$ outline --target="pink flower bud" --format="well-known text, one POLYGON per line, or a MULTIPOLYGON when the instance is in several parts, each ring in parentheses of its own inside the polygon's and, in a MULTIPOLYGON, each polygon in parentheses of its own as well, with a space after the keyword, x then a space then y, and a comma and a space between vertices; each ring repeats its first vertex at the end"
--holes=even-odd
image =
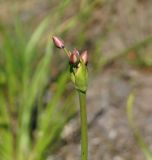
POLYGON ((71 64, 75 64, 78 60, 78 56, 77 58, 76 54, 73 53, 71 54, 69 59, 71 64))
POLYGON ((87 50, 86 50, 82 52, 80 58, 81 56, 82 61, 83 59, 84 64, 87 64, 88 62, 88 54, 87 50))
POLYGON ((79 59, 79 51, 75 48, 71 54, 70 55, 70 62, 71 64, 75 64, 79 59))
POLYGON ((56 47, 61 49, 64 48, 64 41, 61 39, 55 36, 52 37, 54 43, 56 47))

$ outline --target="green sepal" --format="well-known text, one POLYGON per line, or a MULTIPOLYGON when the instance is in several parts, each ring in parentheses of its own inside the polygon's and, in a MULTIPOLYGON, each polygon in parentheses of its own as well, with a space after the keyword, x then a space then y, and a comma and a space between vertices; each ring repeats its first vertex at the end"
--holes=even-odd
POLYGON ((76 72, 75 75, 75 85, 76 89, 77 89, 83 92, 86 92, 88 84, 88 71, 86 65, 82 62, 80 62, 76 72))
POLYGON ((76 71, 74 66, 71 64, 70 65, 70 77, 73 83, 75 84, 75 71, 76 71))
POLYGON ((70 72, 70 77, 73 83, 75 84, 75 76, 74 72, 70 72))

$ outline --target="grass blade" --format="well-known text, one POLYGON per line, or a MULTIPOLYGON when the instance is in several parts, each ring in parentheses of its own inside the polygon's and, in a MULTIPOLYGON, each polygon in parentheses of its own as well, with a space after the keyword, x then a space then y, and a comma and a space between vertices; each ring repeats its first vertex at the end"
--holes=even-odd
POLYGON ((130 126, 133 132, 135 138, 140 148, 144 154, 147 160, 152 160, 152 154, 149 149, 144 140, 141 134, 140 133, 140 132, 136 126, 134 122, 133 115, 133 107, 135 99, 135 97, 134 93, 131 93, 128 98, 127 103, 127 115, 129 123, 130 126))

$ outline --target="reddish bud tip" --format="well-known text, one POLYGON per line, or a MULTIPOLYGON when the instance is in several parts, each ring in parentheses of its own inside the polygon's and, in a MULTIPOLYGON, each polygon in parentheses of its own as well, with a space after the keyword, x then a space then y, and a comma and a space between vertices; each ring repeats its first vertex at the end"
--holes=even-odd
POLYGON ((52 37, 54 43, 56 47, 61 49, 64 48, 64 41, 61 39, 55 36, 52 37))
POLYGON ((87 64, 88 62, 88 54, 87 50, 86 50, 82 52, 80 58, 81 56, 82 61, 83 59, 84 64, 87 64))
POLYGON ((76 54, 73 53, 71 54, 69 59, 71 64, 75 64, 78 60, 78 56, 77 58, 76 54))
POLYGON ((75 64, 79 59, 79 51, 75 48, 71 54, 70 55, 70 62, 71 64, 75 64))
POLYGON ((76 55, 78 58, 79 56, 80 55, 78 50, 75 48, 74 49, 72 53, 76 55))

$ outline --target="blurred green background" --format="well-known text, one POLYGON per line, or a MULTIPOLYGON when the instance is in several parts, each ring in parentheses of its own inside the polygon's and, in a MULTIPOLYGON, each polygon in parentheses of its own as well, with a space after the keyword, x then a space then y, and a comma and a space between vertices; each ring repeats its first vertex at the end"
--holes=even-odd
POLYGON ((123 160, 130 159, 137 160, 152 159, 150 151, 152 150, 152 132, 151 128, 152 116, 151 101, 152 91, 152 28, 152 0, 84 0, 74 1, 66 0, 62 1, 56 0, 0 0, 0 160, 79 160, 80 148, 79 144, 80 140, 79 116, 77 98, 72 85, 69 80, 67 67, 68 61, 62 51, 58 50, 53 46, 51 36, 56 35, 64 39, 66 46, 71 50, 76 47, 80 52, 87 49, 89 53, 89 66, 88 115, 89 137, 89 155, 90 159, 99 160, 123 160), (135 103, 131 103, 127 96, 134 90, 135 103), (126 105, 129 107, 126 112, 126 105))

